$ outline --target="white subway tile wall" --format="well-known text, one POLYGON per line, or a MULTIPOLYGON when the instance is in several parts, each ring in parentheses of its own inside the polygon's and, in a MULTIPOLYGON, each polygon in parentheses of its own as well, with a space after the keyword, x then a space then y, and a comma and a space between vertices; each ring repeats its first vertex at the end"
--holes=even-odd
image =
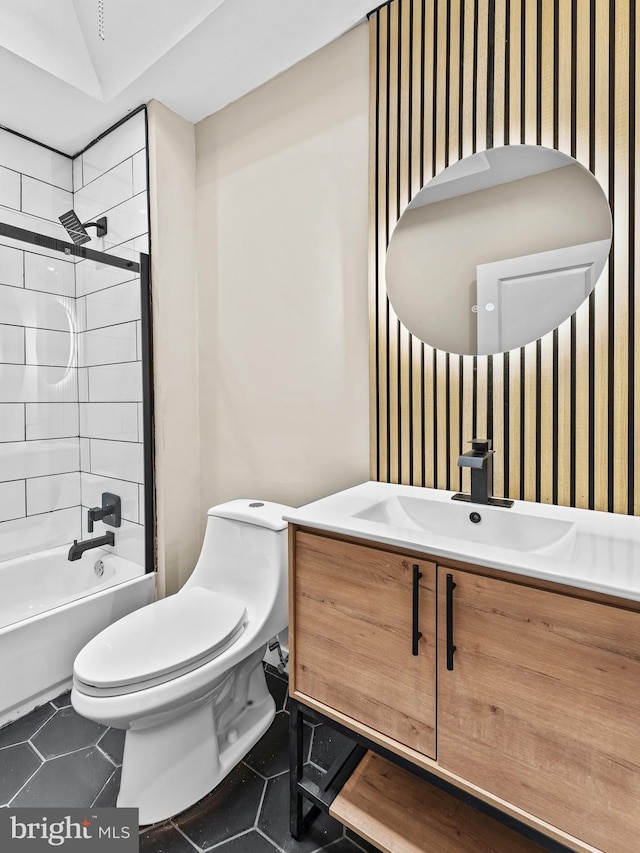
POLYGON ((140 283, 137 276, 134 280, 93 292, 79 299, 79 303, 84 302, 86 307, 86 330, 94 329, 134 321, 140 318, 141 314, 140 303, 140 283))
POLYGON ((27 515, 33 515, 76 506, 80 505, 80 472, 71 473, 40 477, 26 480, 27 500, 27 515))
POLYGON ((136 483, 144 483, 143 457, 142 445, 138 443, 97 439, 90 439, 91 472, 104 476, 136 483))
POLYGON ((49 257, 25 251, 24 262, 24 287, 34 290, 70 297, 76 297, 75 270, 75 264, 60 257, 49 257))
POLYGON ((24 479, 0 483, 0 521, 8 521, 26 516, 25 483, 24 479))
POLYGON ((75 346, 76 336, 67 332, 45 330, 41 329, 25 328, 25 347, 26 363, 30 365, 42 365, 68 367, 75 367, 75 346))
POLYGON ((30 403, 77 402, 77 387, 76 368, 71 368, 29 365, 0 364, 0 403, 30 403))
POLYGON ((25 406, 18 404, 0 404, 0 442, 13 442, 25 440, 25 406))
POLYGON ((21 177, 19 173, 10 170, 0 166, 0 196, 2 199, 2 204, 19 211, 20 207, 21 177))
POLYGON ((5 442, 0 444, 0 469, 3 473, 3 479, 7 481, 63 473, 71 473, 79 470, 79 440, 77 436, 72 438, 43 440, 38 440, 23 442, 5 442))
POLYGON ((28 404, 24 407, 25 411, 23 418, 23 423, 26 419, 26 433, 24 437, 27 441, 45 439, 75 437, 79 436, 79 415, 77 403, 63 403, 57 402, 51 403, 40 402, 33 404, 28 404))
MULTIPOLYGON (((140 277, 132 271, 111 268, 89 260, 70 260, 44 247, 26 245, 5 237, 0 242, 0 561, 87 536, 86 509, 99 504, 104 490, 121 495, 124 525, 116 532, 115 553, 144 564, 143 462, 140 277)), ((0 129, 0 222, 69 241, 57 217, 72 207, 84 223, 106 215, 108 233, 99 240, 91 227, 89 247, 137 261, 139 251, 148 251, 147 163, 145 115, 140 111, 73 160, 0 129)), ((103 524, 98 521, 94 533, 101 535, 103 524)))
POLYGON ((5 130, 0 130, 0 164, 12 170, 52 184, 68 191, 72 191, 72 175, 68 158, 42 146, 33 143, 5 130))
POLYGON ((138 427, 138 403, 93 403, 80 403, 80 432, 83 437, 118 441, 137 442, 141 440, 138 427))
POLYGON ((115 363, 136 361, 138 351, 136 321, 124 323, 85 332, 79 335, 78 357, 80 366, 94 366, 115 363))
POLYGON ((24 252, 17 249, 2 245, 0 245, 0 284, 20 287, 24 287, 24 252))
POLYGON ((2 536, 2 560, 12 559, 30 553, 62 545, 67 545, 75 538, 80 538, 82 526, 81 506, 55 511, 41 515, 24 517, 13 521, 2 522, 0 529, 2 536), (25 542, 29 544, 25 550, 25 542))
POLYGON ((19 364, 25 364, 25 329, 18 326, 0 324, 0 362, 4 363, 19 364))
POLYGON ((102 139, 82 154, 82 183, 83 187, 104 174, 118 164, 130 158, 136 153, 146 148, 145 128, 145 120, 143 112, 139 112, 102 139))
POLYGON ((131 402, 142 401, 142 379, 141 362, 136 361, 128 363, 98 366, 88 368, 89 380, 88 402, 131 402))
POLYGON ((55 222, 60 215, 73 207, 73 194, 50 184, 22 175, 22 211, 30 215, 55 222))
MULTIPOLYGON (((144 564, 144 516, 140 512, 140 493, 144 479, 142 431, 139 425, 142 396, 141 354, 136 327, 141 317, 140 278, 131 271, 97 265, 85 260, 76 265, 76 289, 78 308, 78 354, 79 376, 86 375, 86 386, 81 386, 80 412, 82 535, 86 536, 86 509, 100 504, 102 492, 118 493, 122 502, 122 525, 115 533, 115 551, 125 558, 144 564)), ((93 240, 86 246, 137 261, 139 251, 148 251, 148 222, 146 168, 147 152, 144 114, 140 112, 125 122, 81 155, 74 165, 75 208, 82 220, 107 216, 107 231, 105 238, 96 238, 94 229, 88 229, 93 240)))

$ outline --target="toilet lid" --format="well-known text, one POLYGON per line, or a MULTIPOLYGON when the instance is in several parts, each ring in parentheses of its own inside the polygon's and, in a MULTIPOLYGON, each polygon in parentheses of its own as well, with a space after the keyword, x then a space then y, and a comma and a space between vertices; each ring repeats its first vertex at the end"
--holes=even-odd
POLYGON ((135 685, 139 689, 168 680, 198 667, 219 655, 237 640, 244 629, 247 619, 246 609, 243 603, 234 598, 199 587, 193 587, 138 609, 104 629, 81 650, 74 663, 74 675, 78 681, 102 690, 109 690, 135 685))

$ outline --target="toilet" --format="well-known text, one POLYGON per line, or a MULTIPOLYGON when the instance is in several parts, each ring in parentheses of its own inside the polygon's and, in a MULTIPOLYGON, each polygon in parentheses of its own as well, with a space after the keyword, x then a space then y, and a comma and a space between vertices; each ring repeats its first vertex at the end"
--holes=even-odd
POLYGON ((203 547, 191 577, 178 593, 136 610, 103 630, 80 651, 74 663, 71 701, 78 714, 105 725, 126 730, 121 783, 117 807, 138 807, 140 824, 154 823, 176 815, 206 795, 229 773, 269 727, 275 715, 275 704, 267 688, 262 662, 267 643, 287 627, 287 523, 281 517, 292 508, 278 504, 253 500, 235 500, 209 509, 203 547))

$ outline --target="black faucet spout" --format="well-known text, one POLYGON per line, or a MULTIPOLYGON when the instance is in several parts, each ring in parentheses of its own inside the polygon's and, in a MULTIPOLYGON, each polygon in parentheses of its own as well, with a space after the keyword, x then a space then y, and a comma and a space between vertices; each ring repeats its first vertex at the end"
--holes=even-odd
POLYGON ((79 542, 75 540, 68 553, 68 560, 73 561, 80 559, 85 551, 98 547, 109 546, 113 546, 115 542, 114 532, 108 531, 104 536, 91 538, 87 540, 83 540, 79 542))
POLYGON ((509 507, 513 505, 513 501, 493 497, 491 493, 493 485, 493 455, 495 451, 491 449, 491 440, 474 438, 471 443, 472 449, 460 455, 458 461, 458 466, 462 468, 469 467, 471 472, 471 494, 458 493, 452 496, 453 500, 469 502, 486 505, 509 507))

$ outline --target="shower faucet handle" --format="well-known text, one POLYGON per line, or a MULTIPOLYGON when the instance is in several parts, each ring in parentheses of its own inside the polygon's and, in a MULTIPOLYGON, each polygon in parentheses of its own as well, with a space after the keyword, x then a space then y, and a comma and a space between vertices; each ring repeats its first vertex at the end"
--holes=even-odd
POLYGON ((121 498, 114 494, 106 492, 102 494, 102 506, 89 508, 88 513, 87 527, 89 533, 93 533, 93 525, 95 521, 101 520, 106 524, 113 527, 121 527, 121 498))

